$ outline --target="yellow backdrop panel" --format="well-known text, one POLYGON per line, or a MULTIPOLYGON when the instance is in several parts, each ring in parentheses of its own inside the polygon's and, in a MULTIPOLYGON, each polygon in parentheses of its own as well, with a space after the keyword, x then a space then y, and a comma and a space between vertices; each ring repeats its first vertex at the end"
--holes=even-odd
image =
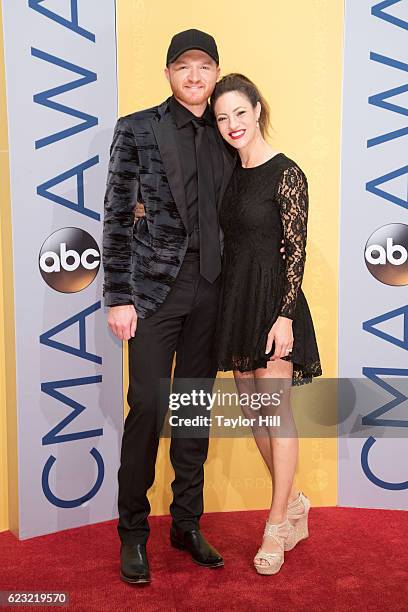
POLYGON ((6 441, 7 437, 6 422, 6 380, 5 357, 4 318, 4 288, 2 251, 3 243, 2 239, 3 217, 2 213, 8 205, 8 158, 7 135, 7 123, 5 107, 4 67, 3 48, 3 33, 1 11, 0 14, 0 39, 1 43, 0 52, 0 108, 1 112, 0 123, 0 239, 0 531, 5 530, 8 526, 8 518, 7 505, 8 501, 7 488, 7 448, 6 441))
MULTIPOLYGON (((343 0, 252 0, 207 0, 204 7, 186 0, 170 3, 165 0, 117 0, 119 111, 122 115, 157 104, 170 94, 163 72, 166 53, 171 36, 178 31, 193 27, 213 33, 219 47, 222 75, 232 71, 245 73, 258 85, 271 106, 273 146, 298 161, 308 176, 310 189, 310 210, 308 240, 308 256, 304 285, 315 323, 325 376, 334 377, 337 371, 337 308, 339 175, 343 8, 343 0)), ((265 508, 270 502, 270 479, 252 439, 212 439, 206 468, 205 495, 206 511, 265 508)), ((310 496, 314 505, 335 505, 337 500, 337 445, 335 439, 303 439, 301 445, 297 482, 310 496)), ((168 440, 161 440, 155 482, 150 495, 153 514, 167 513, 171 496, 169 484, 173 476, 168 457, 168 440)), ((126 392, 127 377, 125 373, 124 387, 126 392)))

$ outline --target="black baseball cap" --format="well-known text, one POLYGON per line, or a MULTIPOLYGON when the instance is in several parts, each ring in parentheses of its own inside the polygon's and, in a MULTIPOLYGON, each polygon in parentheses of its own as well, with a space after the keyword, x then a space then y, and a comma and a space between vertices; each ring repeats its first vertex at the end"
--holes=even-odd
POLYGON ((216 43, 213 37, 206 33, 196 29, 191 29, 175 34, 172 39, 167 53, 166 66, 175 61, 180 55, 189 50, 197 49, 206 53, 219 64, 219 57, 216 43))

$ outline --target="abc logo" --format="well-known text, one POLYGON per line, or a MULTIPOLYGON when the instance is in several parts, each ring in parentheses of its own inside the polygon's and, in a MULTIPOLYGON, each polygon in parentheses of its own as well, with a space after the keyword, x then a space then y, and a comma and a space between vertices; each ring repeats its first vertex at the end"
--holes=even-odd
POLYGON ((47 284, 58 292, 71 293, 78 292, 87 287, 96 278, 100 264, 100 252, 97 244, 93 237, 82 229, 70 227, 58 230, 47 238, 41 248, 39 256, 39 266, 42 277, 47 284))
POLYGON ((408 225, 398 223, 396 224, 388 224, 376 230, 370 237, 366 244, 365 251, 365 259, 367 267, 372 275, 381 282, 388 285, 397 286, 408 285, 408 225))

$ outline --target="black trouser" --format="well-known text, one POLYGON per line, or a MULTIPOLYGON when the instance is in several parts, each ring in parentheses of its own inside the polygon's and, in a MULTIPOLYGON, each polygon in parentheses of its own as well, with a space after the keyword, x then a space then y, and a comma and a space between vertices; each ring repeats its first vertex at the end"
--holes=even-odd
MULTIPOLYGON (((123 543, 145 543, 149 534, 148 516, 151 508, 146 493, 154 481, 156 460, 160 430, 165 416, 161 408, 159 398, 160 379, 170 379, 173 360, 176 351, 176 362, 174 378, 214 378, 217 370, 213 349, 213 344, 219 292, 219 279, 212 285, 200 276, 198 255, 187 253, 179 274, 166 300, 153 315, 145 319, 138 319, 136 334, 129 342, 129 382, 128 401, 130 408, 125 424, 122 443, 118 501, 119 517, 118 532, 123 543)), ((184 530, 197 528, 203 509, 204 464, 208 449, 208 437, 179 437, 172 435, 170 450, 170 458, 176 475, 172 484, 173 500, 170 509, 174 524, 184 530)))

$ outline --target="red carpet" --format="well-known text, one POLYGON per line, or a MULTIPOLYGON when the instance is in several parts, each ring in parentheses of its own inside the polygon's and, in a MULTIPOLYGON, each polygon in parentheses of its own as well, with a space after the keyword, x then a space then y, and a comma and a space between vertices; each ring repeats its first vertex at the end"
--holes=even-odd
POLYGON ((225 568, 210 570, 194 565, 185 553, 173 549, 168 545, 169 517, 152 518, 148 551, 153 580, 150 586, 136 587, 125 584, 118 577, 118 561, 119 545, 116 532, 116 521, 71 530, 22 542, 8 532, 0 533, 0 590, 66 591, 70 593, 70 604, 65 607, 35 608, 44 610, 119 611, 213 612, 218 610, 291 612, 408 610, 408 512, 341 508, 312 508, 309 519, 310 537, 286 554, 284 565, 277 576, 259 576, 250 565, 261 536, 266 512, 209 513, 202 518, 201 527, 207 537, 224 554, 225 568))

